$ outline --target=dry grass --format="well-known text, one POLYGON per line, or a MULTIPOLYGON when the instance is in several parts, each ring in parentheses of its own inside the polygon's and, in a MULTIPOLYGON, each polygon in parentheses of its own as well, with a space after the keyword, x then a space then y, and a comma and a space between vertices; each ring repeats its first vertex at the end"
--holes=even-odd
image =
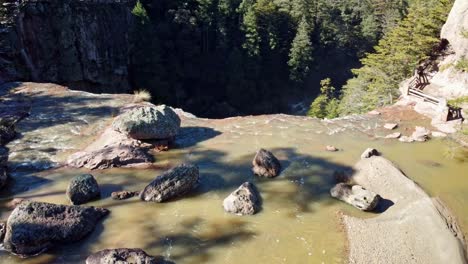
POLYGON ((135 103, 142 102, 147 102, 151 101, 152 97, 150 92, 146 90, 142 89, 140 90, 135 90, 134 93, 134 101, 135 103))

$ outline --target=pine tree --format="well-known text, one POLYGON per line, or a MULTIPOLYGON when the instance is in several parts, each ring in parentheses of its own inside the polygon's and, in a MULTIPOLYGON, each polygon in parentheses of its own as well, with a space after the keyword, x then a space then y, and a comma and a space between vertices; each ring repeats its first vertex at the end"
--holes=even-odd
POLYGON ((292 43, 291 48, 289 55, 289 59, 288 64, 290 67, 290 78, 295 81, 298 82, 302 82, 309 72, 310 68, 310 64, 312 61, 312 49, 313 49, 309 34, 310 27, 305 17, 302 17, 298 27, 296 35, 292 43))

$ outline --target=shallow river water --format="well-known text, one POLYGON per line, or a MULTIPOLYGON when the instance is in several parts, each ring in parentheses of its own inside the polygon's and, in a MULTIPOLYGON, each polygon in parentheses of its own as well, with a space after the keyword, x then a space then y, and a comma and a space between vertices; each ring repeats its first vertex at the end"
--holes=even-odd
MULTIPOLYGON (((0 251, 0 264, 36 263, 82 263, 90 253, 103 249, 120 247, 141 248, 150 254, 163 256, 177 263, 346 263, 346 235, 340 225, 339 212, 360 217, 373 217, 376 213, 364 213, 329 197, 328 191, 334 182, 333 172, 338 171, 351 172, 362 151, 368 147, 378 148, 384 156, 393 161, 411 178, 420 184, 431 196, 440 197, 455 214, 466 235, 468 226, 468 164, 450 141, 435 139, 425 143, 404 144, 394 140, 375 139, 369 132, 381 131, 378 122, 358 118, 326 122, 300 117, 276 115, 215 120, 185 118, 174 149, 157 154, 154 168, 146 170, 128 169, 115 169, 91 172, 101 185, 102 199, 87 205, 107 207, 112 213, 100 223, 92 234, 83 241, 59 247, 38 257, 22 259, 0 251), (183 162, 190 162, 199 165, 201 178, 198 188, 188 196, 166 203, 144 203, 135 198, 124 201, 115 201, 110 198, 110 192, 118 190, 139 190, 166 169, 183 162), (240 217, 225 213, 222 208, 223 199, 245 181, 253 181, 260 191, 263 201, 262 210, 255 216, 240 217), (254 153, 260 148, 268 148, 281 160, 283 171, 279 177, 269 180, 257 179, 250 171, 254 153), (341 150, 333 153, 324 151, 324 145, 334 145, 341 150), (454 153, 459 156, 453 158, 449 157, 454 153)), ((38 105, 38 111, 49 112, 49 122, 57 126, 38 125, 39 118, 34 116, 23 121, 18 128, 23 136, 10 144, 14 181, 8 193, 2 196, 0 211, 2 219, 6 219, 11 211, 7 205, 13 198, 24 198, 55 203, 66 203, 65 190, 71 177, 87 171, 67 168, 55 168, 38 172, 39 167, 52 167, 66 160, 67 156, 89 142, 116 111, 110 110, 107 118, 83 112, 80 120, 63 121, 60 116, 54 119, 53 109, 38 105), (72 129, 78 131, 76 136, 69 136, 72 129), (52 132, 57 140, 49 142, 52 132), (62 134, 67 140, 60 141, 62 134), (33 140, 37 146, 30 147, 33 140)), ((87 107, 92 108, 94 103, 87 101, 87 107)), ((62 117, 67 120, 68 114, 61 112, 62 117)), ((103 100, 95 104, 102 106, 103 100)))

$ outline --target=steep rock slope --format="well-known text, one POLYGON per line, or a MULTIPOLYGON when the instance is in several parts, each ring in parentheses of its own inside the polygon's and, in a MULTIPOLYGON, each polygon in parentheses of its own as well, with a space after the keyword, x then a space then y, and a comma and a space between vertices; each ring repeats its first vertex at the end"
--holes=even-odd
POLYGON ((0 82, 11 80, 31 80, 45 82, 53 82, 66 84, 73 88, 100 90, 104 87, 109 91, 124 91, 129 88, 128 79, 129 30, 132 22, 131 11, 134 5, 135 0, 99 0, 95 1, 53 0, 3 0, 1 4, 0 17, 0 82))

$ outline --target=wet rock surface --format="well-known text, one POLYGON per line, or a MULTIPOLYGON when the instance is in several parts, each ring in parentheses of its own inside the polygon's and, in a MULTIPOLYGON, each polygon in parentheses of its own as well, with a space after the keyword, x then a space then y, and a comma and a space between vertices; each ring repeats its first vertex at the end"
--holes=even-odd
POLYGON ((107 249, 91 254, 86 260, 86 264, 122 264, 126 263, 143 264, 173 264, 173 262, 167 261, 162 257, 158 256, 156 257, 148 255, 146 252, 140 249, 120 248, 118 249, 107 249))
POLYGON ((112 192, 111 195, 112 199, 117 200, 125 200, 139 195, 139 192, 137 191, 119 191, 117 192, 112 192))
POLYGON ((90 201, 98 199, 100 196, 100 189, 98 184, 96 180, 93 175, 89 174, 82 174, 84 175, 79 175, 73 178, 70 182, 67 189, 66 194, 71 203, 75 205, 78 205, 86 203, 90 201))
POLYGON ((26 256, 39 254, 57 245, 74 242, 80 240, 90 233, 95 227, 99 220, 109 213, 108 209, 89 207, 59 205, 47 203, 30 201, 25 201, 16 207, 9 217, 7 223, 7 230, 5 235, 4 244, 5 249, 12 253, 26 256))
POLYGON ((351 185, 344 183, 339 183, 332 188, 330 192, 331 196, 338 199, 343 201, 361 210, 366 211, 371 211, 375 209, 380 200, 380 196, 372 191, 367 190, 361 186, 357 185, 351 185))
POLYGON ((261 200, 260 195, 256 187, 251 182, 245 182, 241 186, 229 195, 223 202, 223 206, 225 211, 229 213, 240 215, 252 215, 256 213, 260 210, 261 204, 261 200))
POLYGON ((259 176, 261 177, 272 178, 278 176, 281 170, 281 165, 279 161, 271 152, 264 149, 260 149, 255 156, 252 163, 253 167, 252 170, 254 174, 259 176))
POLYGON ((176 136, 180 128, 181 121, 179 117, 172 108, 164 105, 159 106, 146 106, 136 107, 125 112, 115 119, 112 126, 117 131, 125 134, 132 138, 141 140, 146 139, 171 139, 176 136))
POLYGON ((429 136, 431 133, 430 131, 423 127, 417 126, 415 129, 415 130, 411 136, 411 138, 415 141, 421 142, 425 142, 425 141, 429 140, 429 136))
POLYGON ((199 170, 197 166, 189 164, 184 164, 177 166, 159 176, 155 179, 141 191, 140 195, 140 199, 144 201, 151 202, 164 202, 169 200, 180 196, 190 191, 197 185, 199 178, 199 170))

